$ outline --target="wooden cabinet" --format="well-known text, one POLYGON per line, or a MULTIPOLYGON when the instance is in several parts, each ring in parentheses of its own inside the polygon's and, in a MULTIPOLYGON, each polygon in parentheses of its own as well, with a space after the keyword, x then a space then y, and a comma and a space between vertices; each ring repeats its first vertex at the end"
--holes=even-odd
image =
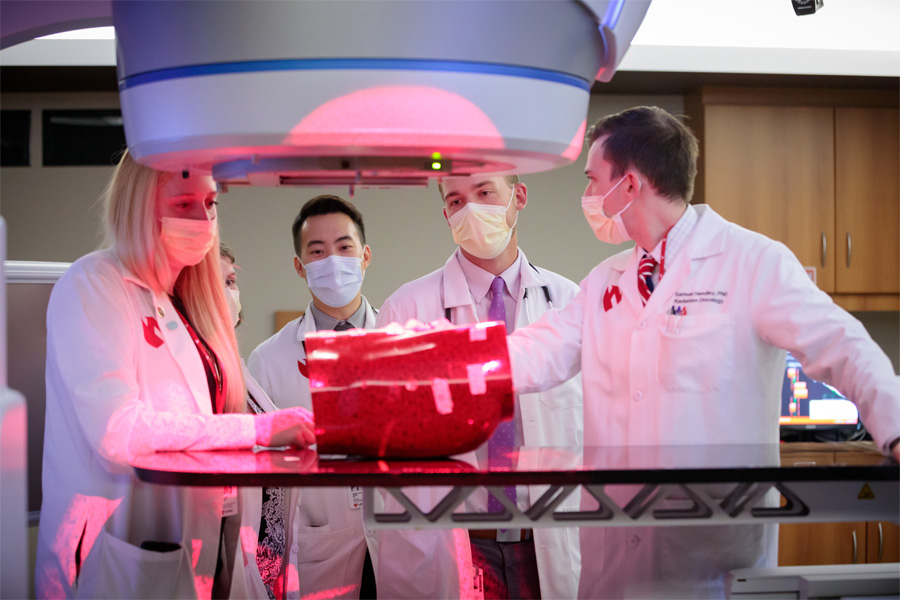
POLYGON ((704 88, 686 97, 686 108, 701 144, 701 156, 694 202, 706 202, 727 219, 787 244, 805 266, 815 267, 817 284, 849 310, 900 310, 900 126, 898 122, 900 95, 894 92, 704 88))
POLYGON ((900 293, 900 233, 897 228, 900 221, 900 121, 897 108, 837 108, 835 112, 835 270, 836 274, 835 291, 839 293, 900 293))
MULTIPOLYGON (((779 566, 785 566, 893 562, 900 562, 900 529, 896 524, 888 522, 848 522, 844 523, 796 523, 779 525, 779 566)), ((878 464, 884 459, 870 443, 849 444, 782 444, 782 465, 878 464)))
MULTIPOLYGON (((866 523, 865 544, 865 554, 860 548, 860 556, 865 556, 865 562, 861 558, 859 562, 878 563, 887 563, 900 562, 900 526, 894 523, 886 521, 866 523)), ((878 464, 884 459, 877 454, 842 451, 836 451, 834 457, 834 464, 861 465, 878 464)))

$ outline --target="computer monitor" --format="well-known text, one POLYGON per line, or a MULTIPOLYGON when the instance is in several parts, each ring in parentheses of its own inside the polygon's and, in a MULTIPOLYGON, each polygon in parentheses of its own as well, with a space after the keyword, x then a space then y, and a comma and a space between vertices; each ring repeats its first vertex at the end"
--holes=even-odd
POLYGON ((799 361, 787 352, 782 390, 780 424, 783 431, 798 431, 843 430, 850 435, 861 428, 857 408, 843 393, 828 384, 812 379, 804 373, 799 361))

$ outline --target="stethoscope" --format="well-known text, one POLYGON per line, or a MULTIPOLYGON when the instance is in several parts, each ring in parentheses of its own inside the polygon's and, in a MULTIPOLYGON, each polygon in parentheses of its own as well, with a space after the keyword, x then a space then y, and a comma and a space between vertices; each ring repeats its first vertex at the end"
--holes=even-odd
MULTIPOLYGON (((541 287, 546 301, 548 305, 552 310, 553 304, 549 288, 546 284, 541 287)), ((451 313, 452 309, 449 307, 444 307, 445 318, 452 323, 451 313)), ((523 300, 528 299, 528 288, 526 288, 523 295, 523 300)), ((539 271, 533 264, 529 262, 529 266, 537 272, 539 271)))

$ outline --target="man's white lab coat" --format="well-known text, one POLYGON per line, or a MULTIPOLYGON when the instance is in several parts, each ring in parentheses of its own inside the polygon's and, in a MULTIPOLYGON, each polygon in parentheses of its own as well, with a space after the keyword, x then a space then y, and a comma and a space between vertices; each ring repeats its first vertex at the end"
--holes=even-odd
MULTIPOLYGON (((359 492, 354 496, 349 488, 285 488, 285 512, 286 560, 298 569, 299 591, 289 590, 289 598, 306 596, 310 594, 328 594, 328 598, 359 598, 360 579, 367 547, 376 569, 376 539, 374 531, 364 531, 361 507, 351 508, 351 500, 359 500, 359 492)), ((317 331, 309 303, 305 315, 288 323, 277 333, 259 345, 252 353, 248 361, 249 372, 278 408, 300 406, 312 411, 311 397, 306 369, 306 354, 303 341, 307 333, 317 331)), ((365 327, 375 327, 376 314, 364 298, 366 305, 365 327)), ((381 595, 381 580, 377 584, 381 595)))
MULTIPOLYGON (((700 205, 698 223, 688 242, 671 261, 646 306, 642 306, 637 287, 638 250, 629 250, 602 262, 581 284, 581 291, 566 308, 512 334, 508 341, 517 389, 546 390, 581 369, 585 392, 585 446, 609 446, 719 444, 777 444, 779 437, 780 398, 786 349, 791 351, 811 377, 833 384, 858 404, 862 419, 881 449, 900 434, 900 385, 889 360, 857 320, 838 307, 812 283, 799 262, 784 245, 725 221, 708 206, 700 205), (680 307, 686 314, 672 315, 680 307)), ((582 528, 581 537, 584 566, 579 595, 585 597, 627 597, 684 590, 692 595, 723 596, 723 575, 728 569, 776 563, 777 536, 774 528, 740 527, 630 529, 626 528, 582 528), (656 585, 655 589, 633 587, 647 582, 656 585)))
MULTIPOLYGON (((392 322, 404 323, 410 319, 428 322, 445 317, 449 308, 451 321, 456 325, 478 323, 478 319, 466 279, 458 260, 458 248, 441 269, 402 286, 384 302, 379 313, 378 324, 384 326, 392 322)), ((582 442, 582 389, 576 370, 562 385, 536 393, 517 394, 521 414, 525 446, 580 446, 582 442)), ((543 598, 566 598, 575 596, 580 572, 580 559, 576 528, 540 528, 534 530, 535 549, 543 598)), ((516 328, 523 327, 537 320, 550 309, 565 306, 579 290, 574 283, 552 272, 531 266, 520 249, 520 287, 515 318, 516 328), (549 291, 552 308, 545 295, 544 286, 549 291)), ((545 490, 547 486, 529 486, 530 501, 535 502, 545 490)), ((456 552, 449 537, 444 536, 444 554, 456 552)), ((577 501, 573 496, 559 508, 577 510, 577 501)), ((445 556, 431 559, 442 564, 449 562, 445 556)), ((388 553, 386 534, 382 556, 388 553)), ((527 469, 529 465, 519 464, 517 469, 527 469)))

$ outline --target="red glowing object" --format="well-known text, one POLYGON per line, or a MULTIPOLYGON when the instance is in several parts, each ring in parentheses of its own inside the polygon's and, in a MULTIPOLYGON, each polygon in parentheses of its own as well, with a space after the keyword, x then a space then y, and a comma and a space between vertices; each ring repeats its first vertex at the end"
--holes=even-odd
POLYGON ((309 114, 292 130, 284 141, 285 145, 302 146, 336 146, 390 148, 476 147, 486 149, 504 149, 503 138, 493 123, 477 105, 460 95, 435 87, 407 85, 377 87, 355 91, 327 102, 309 114))
POLYGON ((432 457, 458 454, 475 449, 489 438, 499 423, 513 418, 513 392, 504 325, 497 323, 482 323, 476 325, 424 331, 412 331, 396 327, 374 330, 353 330, 345 332, 318 332, 307 336, 308 365, 319 452, 384 457, 432 457))

